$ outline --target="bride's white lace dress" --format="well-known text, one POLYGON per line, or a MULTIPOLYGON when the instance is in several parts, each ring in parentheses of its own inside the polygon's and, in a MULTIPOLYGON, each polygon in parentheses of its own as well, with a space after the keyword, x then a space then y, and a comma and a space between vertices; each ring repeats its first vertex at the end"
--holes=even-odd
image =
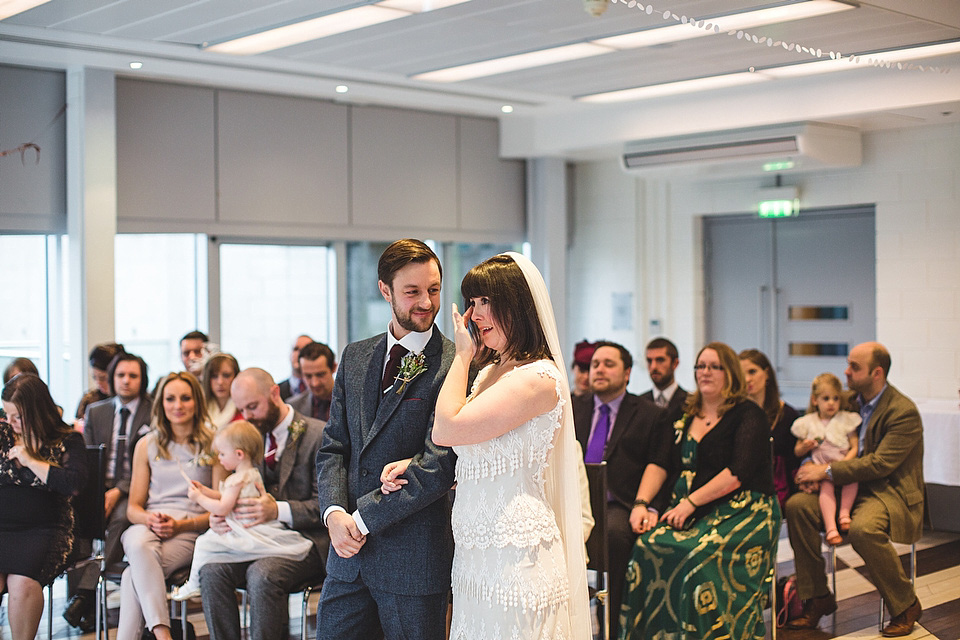
MULTIPOLYGON (((555 515, 544 497, 544 470, 560 423, 563 406, 560 374, 553 362, 541 359, 504 374, 502 381, 520 369, 533 368, 540 375, 549 377, 557 383, 557 404, 553 409, 494 439, 475 445, 453 447, 458 456, 456 468, 457 487, 452 519, 453 532, 456 545, 452 571, 453 611, 451 638, 455 640, 521 640, 533 639, 566 640, 572 636, 568 612, 569 586, 563 545, 555 515)), ((474 383, 475 390, 487 373, 485 368, 474 383)))

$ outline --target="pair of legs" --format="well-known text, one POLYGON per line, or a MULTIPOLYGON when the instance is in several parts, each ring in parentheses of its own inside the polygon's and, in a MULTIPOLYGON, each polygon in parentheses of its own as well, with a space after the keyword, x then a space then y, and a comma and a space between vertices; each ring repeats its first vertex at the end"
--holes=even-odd
POLYGON ((609 593, 608 605, 610 613, 610 630, 609 637, 617 639, 619 632, 619 623, 620 611, 623 595, 626 569, 636 543, 637 535, 630 526, 629 520, 630 512, 622 504, 610 502, 607 506, 607 515, 606 520, 607 526, 609 593))
POLYGON ((828 480, 823 480, 820 485, 819 504, 826 531, 826 541, 832 545, 838 545, 843 541, 840 532, 849 531, 851 520, 850 514, 857 495, 858 483, 852 483, 842 486, 839 515, 837 513, 836 491, 834 483, 828 480), (839 533, 836 526, 839 525, 839 533))
POLYGON ((370 640, 384 637, 390 640, 444 640, 446 632, 447 593, 424 595, 406 595, 390 593, 368 585, 359 577, 354 582, 346 582, 328 576, 323 587, 317 615, 317 640, 370 640))
POLYGON ((43 611, 44 604, 43 587, 40 583, 33 579, 25 576, 13 574, 0 574, 0 594, 8 590, 8 618, 13 640, 32 640, 36 635, 43 611))
MULTIPOLYGON (((890 517, 884 504, 874 495, 862 495, 853 512, 849 532, 849 539, 854 549, 864 560, 873 581, 893 616, 899 615, 916 601, 916 593, 889 538, 890 517)), ((820 533, 823 523, 817 495, 798 493, 789 498, 786 504, 786 515, 790 543, 794 550, 798 592, 802 600, 829 595, 824 559, 821 554, 820 533)))
POLYGON ((236 594, 237 589, 246 589, 251 609, 249 636, 252 640, 275 640, 281 637, 283 628, 288 624, 288 598, 290 593, 308 581, 320 579, 323 575, 323 562, 314 544, 307 557, 300 561, 283 558, 265 558, 251 562, 229 563, 207 563, 200 571, 200 580, 203 609, 211 640, 233 640, 242 636, 236 594))
POLYGON ((146 525, 131 525, 122 536, 123 547, 130 565, 122 573, 120 617, 116 640, 138 640, 145 625, 161 640, 170 640, 170 622, 165 581, 175 570, 190 564, 197 532, 186 532, 167 539, 160 539, 146 525))

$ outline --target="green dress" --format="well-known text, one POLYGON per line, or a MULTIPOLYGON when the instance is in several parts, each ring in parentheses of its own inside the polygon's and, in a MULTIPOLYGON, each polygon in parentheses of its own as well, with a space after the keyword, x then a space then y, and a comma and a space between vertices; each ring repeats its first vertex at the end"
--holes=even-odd
MULTIPOLYGON (((664 523, 639 536, 626 572, 625 594, 620 615, 620 640, 687 640, 764 638, 765 630, 762 614, 768 598, 772 564, 775 560, 781 516, 776 497, 753 490, 738 490, 685 530, 677 530, 664 523)), ((688 493, 695 474, 698 442, 687 434, 681 446, 681 474, 674 487, 672 505, 678 504, 688 493)))

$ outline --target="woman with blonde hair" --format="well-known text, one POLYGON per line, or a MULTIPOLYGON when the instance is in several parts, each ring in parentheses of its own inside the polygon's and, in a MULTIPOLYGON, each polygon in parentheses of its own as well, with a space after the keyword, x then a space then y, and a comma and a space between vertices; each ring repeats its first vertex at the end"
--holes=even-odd
POLYGON ((160 640, 171 640, 170 625, 164 581, 176 570, 190 564, 196 537, 208 528, 209 514, 188 497, 188 479, 197 481, 206 486, 217 486, 225 475, 212 450, 213 437, 199 381, 190 372, 170 373, 160 382, 153 407, 153 431, 139 440, 135 448, 127 515, 131 525, 121 537, 129 565, 122 575, 120 618, 117 640, 139 640, 144 624, 160 640))

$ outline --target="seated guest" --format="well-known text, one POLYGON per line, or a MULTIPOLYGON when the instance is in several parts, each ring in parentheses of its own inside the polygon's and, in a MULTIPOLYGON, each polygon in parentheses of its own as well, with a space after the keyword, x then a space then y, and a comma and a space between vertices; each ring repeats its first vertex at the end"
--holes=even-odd
POLYGON ((678 351, 674 343, 665 338, 656 338, 646 345, 646 361, 649 376, 654 386, 651 390, 640 396, 649 400, 665 410, 669 421, 674 422, 682 416, 684 407, 688 394, 676 381, 674 373, 679 363, 678 351))
MULTIPOLYGON (((250 637, 257 640, 281 637, 288 620, 286 603, 288 594, 293 588, 309 580, 320 580, 325 576, 324 564, 327 557, 329 537, 321 521, 315 463, 323 429, 323 423, 298 413, 281 400, 278 386, 266 371, 256 368, 242 370, 233 382, 231 393, 244 418, 259 430, 266 443, 263 463, 259 468, 266 493, 256 498, 240 498, 233 515, 251 526, 276 520, 301 534, 313 543, 306 558, 300 561, 279 557, 269 557, 250 562, 209 562, 200 571, 203 608, 211 640, 233 640, 240 637, 239 613, 235 594, 237 588, 246 588, 251 606, 250 637)), ((223 516, 211 516, 211 526, 217 533, 227 533, 231 528, 223 516)))
POLYGON ((234 403, 230 395, 230 387, 235 377, 240 371, 238 362, 234 356, 224 353, 218 353, 210 357, 204 366, 201 379, 203 386, 206 406, 211 422, 216 430, 233 421, 241 419, 242 415, 234 403))
POLYGON ((201 374, 205 352, 205 348, 209 340, 208 336, 200 331, 197 330, 186 333, 180 340, 180 350, 181 360, 185 370, 197 377, 201 374))
POLYGON ((36 375, 25 373, 16 376, 4 386, 0 396, 6 419, 0 423, 0 594, 9 591, 8 619, 13 639, 34 638, 43 612, 43 586, 51 583, 65 568, 73 543, 73 515, 70 498, 84 487, 87 472, 85 450, 81 435, 63 423, 46 385, 36 375))
POLYGON ((196 537, 208 528, 208 514, 188 497, 189 482, 195 480, 207 486, 218 486, 225 475, 212 450, 213 433, 209 426, 200 384, 191 373, 170 373, 161 381, 153 408, 154 429, 137 443, 134 454, 127 515, 131 524, 121 538, 129 564, 122 574, 118 640, 139 640, 145 624, 158 640, 171 640, 169 610, 167 605, 165 581, 174 571, 190 564, 196 537))
MULTIPOLYGON (((136 442, 150 430, 152 403, 146 391, 148 384, 146 363, 137 355, 119 352, 107 367, 110 398, 90 405, 85 412, 83 438, 87 445, 104 445, 106 452, 106 490, 104 496, 106 527, 104 558, 108 567, 118 563, 123 557, 120 537, 129 525, 127 518, 127 498, 130 490, 131 462, 136 442)), ((67 579, 69 600, 62 617, 71 625, 85 631, 93 629, 95 621, 95 600, 94 593, 99 577, 99 569, 93 562, 68 572, 67 579)), ((92 542, 88 540, 78 541, 78 547, 89 553, 92 542)))
POLYGON ((762 408, 767 417, 773 441, 774 485, 782 509, 788 497, 798 490, 794 479, 800 462, 795 450, 797 439, 791 432, 791 427, 800 415, 797 410, 781 399, 775 371, 767 357, 757 349, 748 349, 738 353, 745 380, 748 397, 762 408))
POLYGON ((590 391, 589 384, 589 373, 591 360, 596 344, 583 340, 575 345, 571 367, 573 382, 573 387, 571 390, 571 396, 589 395, 590 391))
MULTIPOLYGON (((658 448, 669 444, 671 435, 664 412, 652 403, 626 391, 632 369, 633 359, 628 350, 617 343, 599 341, 593 347, 589 377, 591 393, 574 398, 572 403, 575 432, 588 464, 606 461, 609 497, 606 514, 610 584, 610 609, 617 617, 622 597, 623 578, 637 535, 632 531, 629 521, 634 499, 644 471, 650 461, 659 457, 654 454, 658 448)), ((614 616, 611 620, 611 637, 616 637, 618 624, 614 616)))
POLYGON ((333 389, 334 377, 337 366, 332 350, 324 343, 312 342, 300 349, 299 356, 301 380, 305 383, 307 390, 290 398, 288 402, 296 411, 325 422, 328 420, 333 389))
POLYGON ((33 361, 25 357, 19 357, 11 361, 4 370, 3 377, 3 384, 6 384, 15 376, 22 373, 28 373, 39 376, 39 372, 33 361))
POLYGON ((300 349, 313 341, 310 336, 304 335, 299 335, 292 346, 290 357, 291 361, 291 374, 289 378, 280 382, 278 386, 280 391, 281 400, 286 401, 292 396, 297 395, 306 391, 306 386, 301 377, 300 370, 299 355, 300 349))
POLYGON ((817 493, 812 490, 815 484, 827 478, 837 485, 859 483, 859 491, 849 525, 849 539, 854 549, 864 560, 872 579, 888 608, 893 619, 881 632, 884 637, 909 636, 923 611, 913 585, 905 572, 892 542, 910 544, 921 537, 924 507, 923 452, 923 430, 920 414, 912 401, 887 382, 891 362, 889 351, 879 343, 869 342, 855 346, 848 355, 846 374, 848 388, 857 394, 862 424, 860 431, 859 457, 825 464, 805 463, 796 474, 799 483, 809 483, 811 493, 799 492, 790 497, 786 505, 789 539, 794 552, 799 596, 804 600, 803 615, 787 624, 792 629, 815 629, 821 617, 837 610, 835 596, 828 590, 824 560, 820 553, 823 522, 817 493))
POLYGON ((683 419, 674 425, 674 445, 667 456, 654 462, 651 473, 645 473, 637 494, 638 507, 631 515, 631 523, 640 533, 626 575, 626 591, 620 622, 626 640, 655 637, 678 638, 760 638, 764 636, 763 609, 767 600, 765 584, 773 565, 781 517, 773 486, 768 422, 761 409, 747 398, 743 374, 736 354, 726 344, 715 342, 704 347, 696 358, 695 373, 697 389, 688 400, 683 419), (669 509, 660 517, 641 507, 652 500, 672 469, 679 470, 669 509))
MULTIPOLYGON (((87 406, 95 402, 105 400, 111 397, 109 378, 107 370, 113 358, 125 348, 119 343, 105 343, 97 345, 90 351, 89 358, 91 373, 95 386, 83 395, 78 405, 76 413, 76 420, 82 421, 87 406)), ((82 422, 78 428, 82 431, 82 422)))

